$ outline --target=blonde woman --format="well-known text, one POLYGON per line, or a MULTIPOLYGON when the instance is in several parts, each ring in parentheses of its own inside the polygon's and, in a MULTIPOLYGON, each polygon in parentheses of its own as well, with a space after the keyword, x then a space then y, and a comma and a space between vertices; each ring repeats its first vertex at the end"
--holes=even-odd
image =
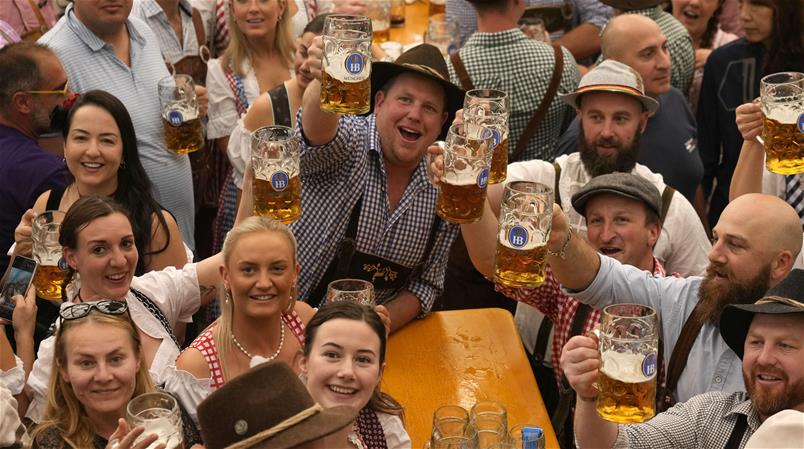
MULTIPOLYGON (((56 333, 54 365, 49 383, 47 408, 44 419, 32 434, 33 449, 92 448, 100 449, 111 446, 121 449, 146 447, 157 438, 152 434, 135 446, 132 441, 142 433, 142 427, 130 431, 124 421, 127 403, 133 398, 141 394, 155 391, 145 361, 139 332, 130 319, 127 302, 114 300, 104 300, 67 305, 60 310, 61 325, 56 333)), ((189 448, 200 442, 200 437, 187 416, 184 421, 184 447, 189 448)))
POLYGON ((296 257, 296 241, 289 229, 278 221, 263 217, 249 217, 236 226, 228 233, 223 248, 223 264, 220 268, 225 296, 221 306, 221 317, 202 333, 178 358, 174 375, 170 377, 164 388, 181 399, 195 420, 197 405, 214 390, 258 364, 273 360, 281 360, 291 364, 304 345, 304 329, 314 310, 304 302, 296 301, 295 294, 300 267, 296 257))

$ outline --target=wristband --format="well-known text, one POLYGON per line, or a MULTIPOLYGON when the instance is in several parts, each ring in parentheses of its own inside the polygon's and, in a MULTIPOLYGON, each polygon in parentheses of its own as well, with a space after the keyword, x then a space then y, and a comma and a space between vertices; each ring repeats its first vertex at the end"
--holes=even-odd
POLYGON ((566 239, 563 244, 559 251, 556 252, 552 251, 547 245, 547 254, 551 256, 558 257, 563 260, 567 259, 566 258, 566 251, 573 234, 572 228, 568 227, 566 239))

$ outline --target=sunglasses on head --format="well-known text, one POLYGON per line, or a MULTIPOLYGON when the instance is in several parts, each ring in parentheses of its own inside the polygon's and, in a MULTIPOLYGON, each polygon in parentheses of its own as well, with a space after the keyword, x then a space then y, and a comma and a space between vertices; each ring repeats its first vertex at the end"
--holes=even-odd
POLYGON ((32 94, 49 95, 47 94, 60 95, 67 96, 70 91, 69 81, 64 84, 64 86, 59 90, 34 90, 26 91, 26 93, 32 94))
POLYGON ((109 300, 101 300, 68 305, 61 309, 59 313, 61 319, 67 321, 82 318, 88 315, 93 308, 104 314, 109 315, 121 315, 127 313, 128 309, 127 303, 123 301, 109 300))

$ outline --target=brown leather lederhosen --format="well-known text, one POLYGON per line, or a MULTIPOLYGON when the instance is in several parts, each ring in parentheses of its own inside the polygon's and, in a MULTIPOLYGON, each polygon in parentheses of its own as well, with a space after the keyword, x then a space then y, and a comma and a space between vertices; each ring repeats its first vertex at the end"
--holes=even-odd
MULTIPOLYGON (((180 4, 180 14, 183 12, 191 16, 199 50, 197 55, 189 55, 184 57, 175 63, 165 62, 171 74, 186 74, 191 76, 196 84, 204 86, 206 82, 207 68, 207 62, 211 56, 210 51, 206 44, 206 40, 205 33, 201 16, 197 9, 192 8, 192 11, 188 11, 180 4)), ((184 38, 178 37, 180 41, 184 38)))

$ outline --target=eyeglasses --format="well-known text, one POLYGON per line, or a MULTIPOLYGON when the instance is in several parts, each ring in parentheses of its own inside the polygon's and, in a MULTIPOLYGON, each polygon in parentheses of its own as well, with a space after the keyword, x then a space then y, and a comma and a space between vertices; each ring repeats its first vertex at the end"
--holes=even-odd
POLYGON ((36 90, 26 91, 26 93, 33 94, 51 94, 67 96, 70 91, 69 80, 64 85, 64 87, 60 90, 36 90))
POLYGON ((67 321, 82 318, 88 315, 93 308, 104 314, 109 315, 121 315, 127 313, 128 309, 127 303, 123 301, 109 300, 100 300, 69 305, 61 309, 59 312, 61 319, 67 321))

